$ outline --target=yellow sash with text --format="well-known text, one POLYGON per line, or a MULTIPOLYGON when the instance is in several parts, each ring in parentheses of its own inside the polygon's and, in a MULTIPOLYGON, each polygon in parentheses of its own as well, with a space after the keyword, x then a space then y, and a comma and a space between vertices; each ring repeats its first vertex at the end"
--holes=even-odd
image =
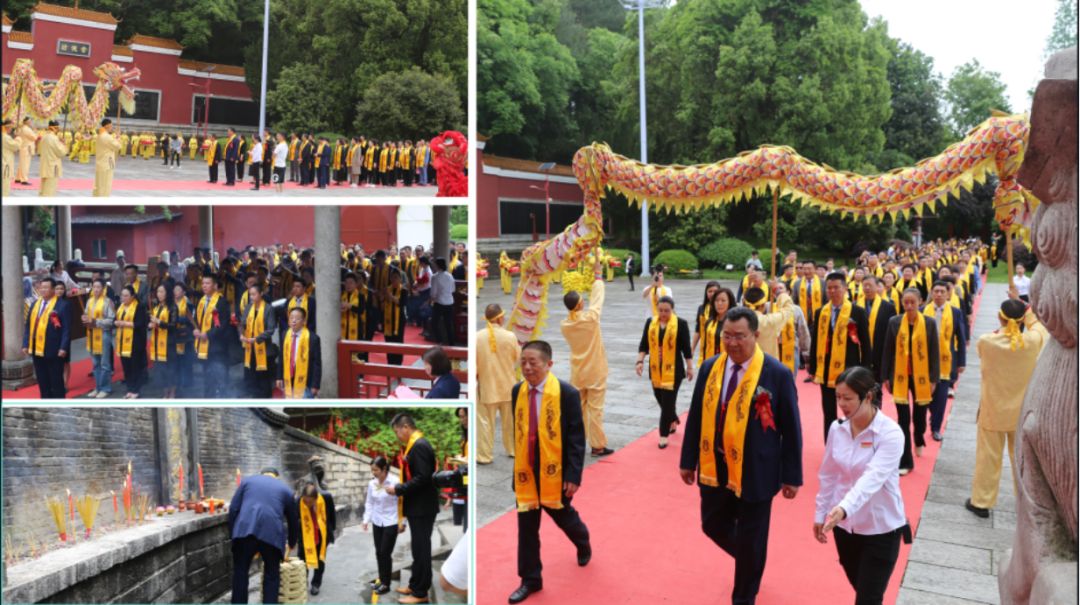
POLYGON ((315 516, 313 520, 309 506, 301 501, 300 506, 300 513, 303 538, 304 556, 305 563, 309 569, 315 569, 319 567, 319 562, 324 561, 328 542, 326 524, 326 504, 322 495, 318 493, 315 516), (317 522, 321 543, 316 549, 315 538, 315 526, 317 522))
POLYGON ((673 312, 668 322, 662 343, 659 336, 660 324, 659 318, 654 316, 650 322, 648 332, 650 377, 654 388, 665 390, 673 390, 675 381, 676 347, 678 328, 678 319, 673 312))
POLYGON ((831 355, 829 367, 825 368, 826 347, 830 338, 829 333, 829 325, 831 317, 831 304, 823 307, 819 310, 817 324, 817 341, 815 382, 833 389, 837 377, 845 368, 848 331, 848 326, 852 308, 852 302, 845 300, 839 310, 832 336, 831 355))
MULTIPOLYGON (((208 300, 205 296, 197 308, 197 315, 196 320, 199 331, 204 334, 211 330, 213 326, 213 316, 218 302, 221 296, 220 292, 215 292, 208 300)), ((196 349, 198 359, 204 360, 208 358, 209 341, 208 338, 197 340, 196 349)))
POLYGON ((913 334, 911 324, 905 316, 901 321, 896 338, 896 355, 894 360, 893 391, 894 399, 907 401, 910 381, 914 379, 915 404, 926 405, 932 401, 932 377, 930 377, 926 320, 926 316, 919 316, 915 324, 913 334), (909 362, 913 373, 908 375, 909 362), (911 343, 911 350, 909 350, 909 339, 911 343))
POLYGON ((30 354, 39 357, 43 357, 45 353, 45 342, 47 329, 51 316, 57 303, 58 297, 54 296, 47 303, 42 299, 38 299, 32 307, 30 313, 31 336, 28 340, 30 347, 30 354), (40 309, 41 305, 46 305, 43 311, 40 309))
MULTIPOLYGON (((951 345, 954 327, 953 322, 953 315, 951 305, 947 305, 943 308, 941 321, 938 327, 939 343, 940 371, 940 378, 943 380, 949 380, 951 375, 952 367, 952 356, 951 345)), ((925 306, 923 311, 924 315, 931 317, 935 317, 935 308, 932 302, 925 306)))
POLYGON ((528 437, 530 430, 530 406, 528 394, 530 386, 527 382, 521 382, 515 407, 515 439, 514 488, 518 511, 522 512, 536 509, 541 506, 551 509, 562 509, 562 438, 561 429, 560 384, 553 374, 549 373, 544 384, 542 398, 537 416, 539 424, 537 431, 540 452, 537 467, 541 474, 538 487, 530 461, 530 453, 528 449, 528 437))
MULTIPOLYGON (((120 327, 117 333, 119 355, 124 358, 132 358, 134 327, 120 327)), ((139 303, 133 298, 126 304, 121 305, 117 311, 117 319, 126 322, 133 322, 136 310, 139 303)))
POLYGON ((160 321, 163 325, 159 327, 154 327, 152 333, 152 346, 150 352, 150 359, 154 361, 166 362, 168 357, 168 332, 166 326, 170 320, 170 315, 168 307, 163 304, 159 304, 153 309, 154 317, 160 321))
MULTIPOLYGON (((253 339, 260 335, 265 327, 265 312, 266 302, 261 300, 249 311, 245 320, 244 337, 253 339)), ((253 343, 244 343, 245 356, 244 361, 244 367, 251 369, 254 355, 255 371, 267 371, 267 346, 265 342, 257 341, 253 343)))
MULTIPOLYGON (((410 436, 402 456, 402 473, 406 482, 411 478, 411 472, 409 469, 407 460, 410 452, 415 443, 424 436, 420 430, 414 430, 410 436)), ((403 497, 399 497, 397 502, 398 512, 399 527, 405 519, 404 510, 404 501, 403 497)))
POLYGON ((104 329, 96 327, 96 321, 102 319, 107 295, 103 294, 99 297, 90 297, 87 304, 87 314, 93 322, 92 327, 87 327, 87 349, 91 354, 98 355, 102 354, 103 338, 104 329))
MULTIPOLYGON (((765 356, 760 347, 755 345, 755 350, 744 373, 740 378, 726 414, 722 431, 725 464, 727 469, 727 488, 733 491, 737 496, 741 496, 744 453, 746 430, 750 415, 753 395, 760 378, 765 356)), ((699 459, 699 480, 703 485, 719 487, 716 456, 716 430, 721 403, 723 379, 726 371, 728 355, 724 352, 715 362, 709 374, 703 401, 699 459)))
POLYGON ((293 362, 294 332, 290 330, 286 334, 283 350, 283 379, 286 398, 301 398, 308 381, 310 332, 307 328, 301 328, 298 346, 296 346, 295 375, 292 371, 293 362))

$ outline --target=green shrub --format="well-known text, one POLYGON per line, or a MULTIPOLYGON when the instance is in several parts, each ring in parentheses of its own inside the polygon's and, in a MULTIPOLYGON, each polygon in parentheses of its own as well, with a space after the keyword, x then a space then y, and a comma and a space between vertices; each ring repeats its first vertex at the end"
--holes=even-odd
POLYGON ((747 242, 734 238, 721 238, 709 244, 700 250, 699 257, 706 266, 723 267, 728 264, 733 265, 736 270, 742 270, 754 249, 747 242))
POLYGON ((672 249, 661 252, 655 259, 655 263, 663 265, 667 267, 669 273, 674 275, 681 271, 693 271, 698 269, 698 260, 693 254, 686 250, 678 249, 672 249))
POLYGON ((450 231, 450 239, 457 241, 462 241, 468 238, 468 224, 459 224, 457 225, 452 225, 450 231))

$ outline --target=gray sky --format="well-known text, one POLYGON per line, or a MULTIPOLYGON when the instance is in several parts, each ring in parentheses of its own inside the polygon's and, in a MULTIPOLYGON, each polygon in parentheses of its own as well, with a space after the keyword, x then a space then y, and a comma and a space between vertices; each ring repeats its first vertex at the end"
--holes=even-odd
POLYGON ((955 68, 975 58, 988 70, 998 72, 1006 86, 1012 112, 1029 112, 1031 102, 1028 93, 1041 78, 1045 61, 1042 54, 1053 25, 1057 0, 1026 0, 1022 2, 998 0, 861 0, 864 12, 871 18, 879 15, 887 22, 889 35, 908 43, 934 59, 934 68, 946 81, 955 68))

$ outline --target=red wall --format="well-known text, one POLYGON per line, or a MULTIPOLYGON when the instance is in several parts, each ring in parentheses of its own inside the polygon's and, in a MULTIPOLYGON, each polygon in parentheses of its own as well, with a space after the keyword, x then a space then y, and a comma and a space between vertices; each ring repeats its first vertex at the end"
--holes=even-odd
MULTIPOLYGON (((501 236, 499 229, 499 199, 510 198, 515 200, 543 202, 545 197, 542 190, 531 189, 530 186, 544 187, 544 180, 526 180, 485 174, 483 168, 478 176, 476 210, 477 238, 497 238, 501 236)), ((551 182, 548 187, 553 202, 573 202, 583 206, 583 193, 577 184, 551 182)), ((478 150, 478 161, 483 167, 483 152, 478 150)))
MULTIPOLYGON (((128 259, 143 264, 151 254, 158 254, 163 250, 177 250, 186 258, 198 242, 198 207, 173 207, 180 215, 170 222, 161 221, 138 226, 113 226, 73 225, 73 248, 82 249, 84 260, 94 262, 103 260, 112 261, 118 249, 123 249, 128 259), (92 258, 92 240, 106 238, 108 259, 92 258)), ((223 254, 230 247, 240 249, 248 245, 262 246, 277 243, 292 243, 301 248, 314 246, 314 209, 310 206, 270 207, 220 206, 213 209, 215 250, 223 254)), ((347 244, 360 243, 368 250, 385 248, 397 240, 397 206, 356 206, 341 208, 341 237, 347 244)), ((127 214, 133 212, 132 206, 98 207, 72 206, 72 218, 89 214, 127 214)), ((426 246, 428 242, 402 242, 409 245, 421 244, 426 246)))
MULTIPOLYGON (((83 70, 83 84, 96 85, 92 70, 103 63, 111 61, 115 31, 52 22, 35 19, 32 24, 33 50, 12 49, 7 46, 8 34, 3 35, 2 67, 4 75, 10 75, 17 58, 32 58, 39 79, 57 80, 66 65, 76 65, 83 70), (91 43, 91 55, 89 59, 56 54, 58 39, 91 43)), ((205 78, 179 75, 178 70, 179 56, 137 51, 133 51, 134 63, 117 63, 125 69, 140 68, 140 78, 127 83, 135 90, 160 91, 159 122, 172 125, 192 125, 193 96, 203 90, 188 85, 192 83, 202 86, 206 82, 205 78)), ((252 96, 246 83, 213 79, 210 84, 211 95, 251 100, 252 96)))

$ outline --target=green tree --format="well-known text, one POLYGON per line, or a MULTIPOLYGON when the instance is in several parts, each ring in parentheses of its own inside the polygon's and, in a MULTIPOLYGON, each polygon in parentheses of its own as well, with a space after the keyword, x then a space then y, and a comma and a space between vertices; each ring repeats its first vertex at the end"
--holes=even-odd
POLYGON ((274 116, 273 123, 278 130, 289 131, 322 132, 333 128, 338 118, 338 106, 326 103, 318 96, 309 93, 319 86, 319 76, 316 70, 306 63, 295 63, 281 70, 276 86, 267 93, 267 111, 274 116))
POLYGON ((1078 42, 1078 0, 1058 0, 1058 4, 1055 14, 1055 22, 1050 35, 1047 40, 1044 53, 1047 57, 1057 51, 1077 46, 1078 42))
POLYGON ((940 108, 943 92, 940 77, 934 71, 932 58, 906 44, 890 39, 891 58, 888 67, 888 78, 891 94, 891 115, 883 127, 886 141, 885 148, 876 161, 877 169, 884 170, 909 165, 918 160, 938 154, 945 148, 947 135, 940 108))
POLYGON ((455 86, 449 77, 426 74, 415 67, 406 71, 384 74, 374 81, 356 105, 356 117, 353 125, 356 132, 362 132, 378 139, 406 139, 415 140, 429 138, 434 134, 450 129, 465 130, 465 120, 455 86))
POLYGON ((954 69, 946 88, 946 97, 949 107, 949 122, 954 140, 961 138, 971 129, 991 117, 991 110, 1011 111, 1006 96, 1006 88, 998 72, 985 70, 976 58, 954 69))

